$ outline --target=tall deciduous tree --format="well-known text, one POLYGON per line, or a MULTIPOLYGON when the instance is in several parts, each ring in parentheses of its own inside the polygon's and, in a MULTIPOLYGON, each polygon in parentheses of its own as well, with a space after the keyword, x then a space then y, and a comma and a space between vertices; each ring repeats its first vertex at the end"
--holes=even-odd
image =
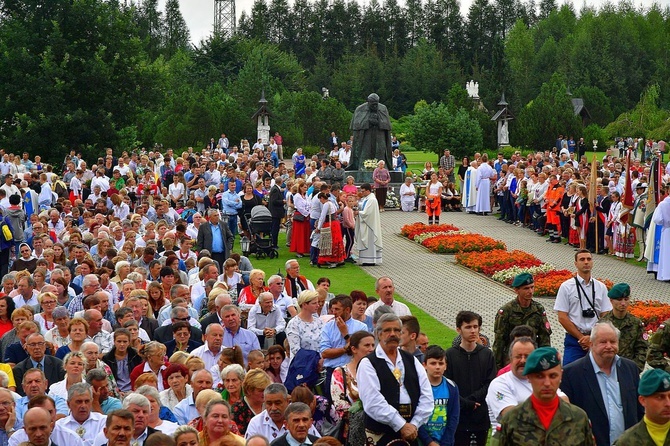
POLYGON ((3 129, 0 140, 4 147, 19 150, 39 150, 43 158, 60 162, 59 150, 72 147, 96 146, 129 147, 135 144, 136 120, 141 110, 148 109, 160 96, 158 87, 163 81, 149 64, 130 10, 119 10, 111 4, 97 0, 54 0, 47 2, 27 0, 20 3, 3 3, 3 18, 0 24, 0 93, 3 100, 0 104, 0 119, 3 129))

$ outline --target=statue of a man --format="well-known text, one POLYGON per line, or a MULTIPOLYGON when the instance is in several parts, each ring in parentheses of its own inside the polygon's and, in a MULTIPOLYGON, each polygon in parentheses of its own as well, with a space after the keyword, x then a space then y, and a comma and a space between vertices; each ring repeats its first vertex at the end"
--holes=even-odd
POLYGON ((352 119, 350 127, 353 132, 353 153, 352 160, 347 170, 358 170, 362 165, 363 161, 370 159, 384 160, 387 166, 392 166, 391 162, 391 124, 389 114, 386 106, 379 103, 379 96, 373 92, 367 97, 367 102, 358 106, 355 111, 352 119))

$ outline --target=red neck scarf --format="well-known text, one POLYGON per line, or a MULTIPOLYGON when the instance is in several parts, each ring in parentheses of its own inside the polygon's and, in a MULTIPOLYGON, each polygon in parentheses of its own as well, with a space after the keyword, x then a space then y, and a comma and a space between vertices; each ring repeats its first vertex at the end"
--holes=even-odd
POLYGON ((542 425, 544 426, 545 430, 548 430, 552 420, 559 407, 559 399, 557 396, 551 401, 547 403, 538 399, 533 395, 531 395, 531 401, 533 409, 535 410, 542 425))

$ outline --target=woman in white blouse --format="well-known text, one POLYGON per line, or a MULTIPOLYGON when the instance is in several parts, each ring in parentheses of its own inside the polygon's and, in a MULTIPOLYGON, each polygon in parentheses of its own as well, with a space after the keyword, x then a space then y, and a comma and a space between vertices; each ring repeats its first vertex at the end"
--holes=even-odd
POLYGON ((414 206, 416 194, 416 190, 413 184, 412 177, 406 177, 405 182, 400 188, 400 195, 401 207, 402 211, 407 212, 411 212, 414 210, 414 206))
POLYGON ((83 375, 87 364, 87 360, 83 353, 79 352, 71 352, 64 357, 63 366, 65 373, 65 377, 63 380, 51 385, 48 395, 51 397, 58 396, 66 400, 67 400, 68 389, 74 384, 84 382, 84 377, 83 375))
POLYGON ((297 301, 300 311, 297 315, 290 320, 286 328, 286 333, 290 348, 290 357, 294 358, 297 353, 300 349, 305 349, 319 351, 322 330, 324 323, 317 315, 318 307, 318 292, 311 290, 304 290, 298 297, 297 301))

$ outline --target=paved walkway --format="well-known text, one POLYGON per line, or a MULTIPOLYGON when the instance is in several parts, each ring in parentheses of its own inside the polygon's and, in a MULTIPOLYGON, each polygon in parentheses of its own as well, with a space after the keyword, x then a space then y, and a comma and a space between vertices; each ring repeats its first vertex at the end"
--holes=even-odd
MULTIPOLYGON (((393 278, 398 293, 408 300, 417 305, 448 326, 455 328, 455 316, 459 310, 472 310, 483 316, 483 332, 493 340, 493 325, 496 312, 505 303, 516 296, 511 289, 455 263, 454 256, 434 254, 418 244, 399 235, 401 227, 405 224, 421 221, 428 222, 425 213, 392 211, 381 213, 384 246, 383 265, 364 268, 374 277, 387 275, 393 278)), ((461 229, 493 237, 505 241, 509 250, 518 249, 529 252, 560 269, 574 270, 574 249, 569 246, 547 243, 531 231, 504 223, 491 216, 486 217, 463 213, 443 213, 440 222, 453 224, 461 229)), ((657 281, 642 268, 631 265, 611 257, 596 255, 594 261, 593 276, 630 284, 633 298, 640 300, 652 299, 670 303, 670 285, 657 281)), ((565 333, 553 311, 554 298, 539 299, 545 307, 553 330, 552 345, 562 348, 565 333)))

